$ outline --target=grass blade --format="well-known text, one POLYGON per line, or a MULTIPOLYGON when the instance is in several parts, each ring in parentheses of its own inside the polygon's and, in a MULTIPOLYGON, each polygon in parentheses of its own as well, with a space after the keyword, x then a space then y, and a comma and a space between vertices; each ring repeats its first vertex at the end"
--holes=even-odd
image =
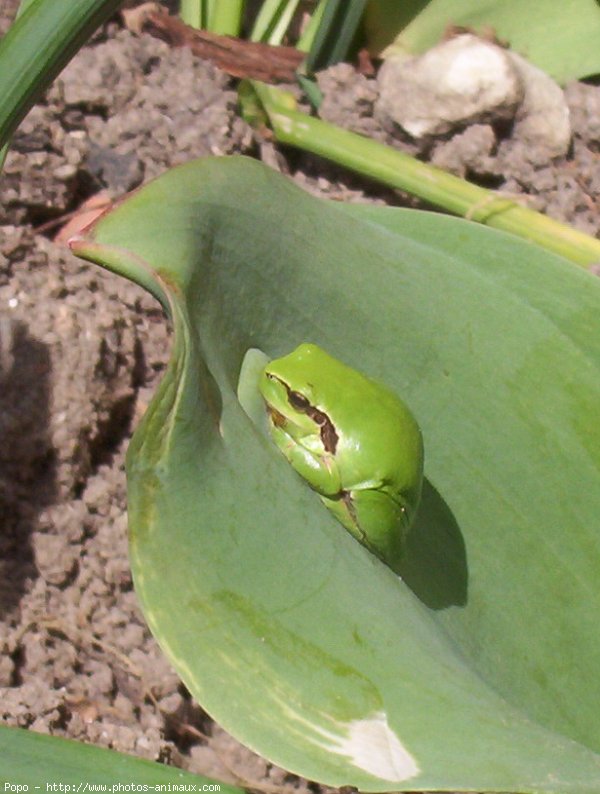
POLYGON ((305 30, 301 35, 296 45, 297 49, 303 52, 309 52, 313 44, 316 34, 319 29, 328 0, 320 0, 316 8, 312 14, 309 22, 305 30))
MULTIPOLYGON (((0 150, 0 172, 2 171, 8 150, 9 143, 5 143, 0 150)), ((15 19, 17 19, 30 4, 34 0, 22 0, 16 12, 15 19)))
POLYGON ((120 0, 31 0, 23 12, 8 31, 0 43, 0 146, 6 144, 21 121, 38 98, 87 39, 120 5, 120 0))
POLYGON ((250 37, 251 41, 260 41, 274 45, 280 45, 298 5, 298 0, 265 0, 255 21, 253 29, 250 37))
POLYGON ((345 58, 354 40, 367 0, 329 0, 326 5, 306 61, 306 67, 309 72, 327 67, 345 58))

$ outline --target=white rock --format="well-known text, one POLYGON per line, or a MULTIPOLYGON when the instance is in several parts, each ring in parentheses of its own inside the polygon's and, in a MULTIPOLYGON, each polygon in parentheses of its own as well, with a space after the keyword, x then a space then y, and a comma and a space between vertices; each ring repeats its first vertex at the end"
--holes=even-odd
POLYGON ((570 145, 572 134, 569 109, 562 89, 545 73, 514 52, 506 53, 519 73, 524 89, 524 96, 517 113, 512 137, 520 140, 524 143, 545 148, 548 158, 566 155, 570 145))
POLYGON ((398 125, 415 139, 445 133, 470 123, 512 119, 523 96, 524 91, 517 68, 505 50, 470 34, 465 34, 439 44, 421 56, 413 58, 391 58, 384 62, 378 76, 380 95, 375 107, 376 115, 385 127, 398 125))

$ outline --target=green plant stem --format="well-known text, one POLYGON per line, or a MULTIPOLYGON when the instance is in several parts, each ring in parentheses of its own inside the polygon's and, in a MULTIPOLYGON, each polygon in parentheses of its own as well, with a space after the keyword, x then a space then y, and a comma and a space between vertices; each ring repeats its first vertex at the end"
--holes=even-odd
POLYGON ((227 0, 224 2, 221 0, 213 5, 210 18, 210 30, 214 33, 221 35, 239 36, 241 31, 245 4, 245 0, 227 0))
POLYGON ((316 8, 313 12, 306 28, 300 37, 296 45, 297 49, 303 52, 309 52, 312 46, 323 17, 327 3, 327 0, 320 0, 316 8))
POLYGON ((205 0, 181 0, 180 5, 180 10, 179 14, 182 21, 189 26, 199 29, 208 26, 208 21, 205 6, 205 0))
POLYGON ((256 18, 250 37, 251 41, 261 41, 276 46, 281 44, 284 36, 298 5, 299 0, 265 0, 256 18))
POLYGON ((459 216, 509 232, 538 244, 584 267, 600 262, 600 244, 599 240, 492 191, 477 186, 388 146, 289 108, 284 102, 284 91, 253 81, 253 86, 264 108, 277 141, 314 153, 391 187, 405 191, 435 206, 459 216))
POLYGON ((10 28, 0 43, 0 147, 8 142, 12 134, 33 104, 92 33, 103 22, 120 6, 122 0, 32 0, 10 28))
POLYGON ((327 0, 314 35, 306 61, 306 71, 310 73, 330 66, 346 58, 353 42, 366 4, 366 0, 327 0))

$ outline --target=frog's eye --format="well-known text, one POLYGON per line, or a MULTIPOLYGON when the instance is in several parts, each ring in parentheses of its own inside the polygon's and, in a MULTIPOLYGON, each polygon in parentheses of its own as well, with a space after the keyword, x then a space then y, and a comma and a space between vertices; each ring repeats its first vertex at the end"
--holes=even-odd
POLYGON ((309 402, 307 398, 299 392, 290 390, 288 393, 288 400, 291 406, 298 410, 303 412, 307 412, 311 407, 309 402))

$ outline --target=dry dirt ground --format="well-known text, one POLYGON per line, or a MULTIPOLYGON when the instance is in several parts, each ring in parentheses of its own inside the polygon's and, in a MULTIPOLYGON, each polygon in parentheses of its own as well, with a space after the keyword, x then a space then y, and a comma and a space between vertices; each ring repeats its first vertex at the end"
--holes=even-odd
MULTIPOLYGON (((169 763, 232 782, 316 790, 250 753, 221 730, 194 704, 159 651, 142 618, 132 586, 127 557, 124 453, 132 432, 164 370, 169 355, 169 332, 158 304, 137 287, 75 259, 64 247, 52 241, 54 222, 100 191, 117 197, 173 165, 201 155, 248 153, 287 173, 307 189, 339 199, 403 203, 402 198, 309 156, 276 150, 272 143, 257 140, 237 114, 234 82, 212 66, 146 35, 134 36, 114 20, 83 49, 20 128, 14 140, 0 188, 0 610, 0 719, 7 724, 74 738, 169 763)), ((599 228, 600 88, 574 83, 566 89, 575 135, 569 156, 556 161, 508 139, 483 152, 467 130, 426 153, 483 184, 529 196, 534 206, 594 234, 599 228)), ((343 65, 321 77, 324 116, 341 124, 385 139, 372 115, 376 84, 343 65)), ((16 4, 8 1, 0 13, 0 23, 5 30, 16 4)))

